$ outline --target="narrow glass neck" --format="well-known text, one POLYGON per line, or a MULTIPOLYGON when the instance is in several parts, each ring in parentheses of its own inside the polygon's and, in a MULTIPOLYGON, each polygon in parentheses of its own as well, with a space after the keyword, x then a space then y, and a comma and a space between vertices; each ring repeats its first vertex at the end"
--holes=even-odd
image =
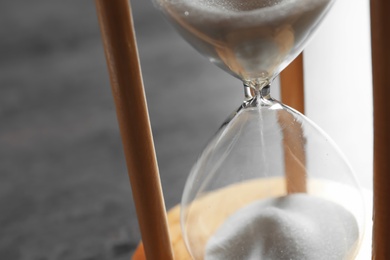
POLYGON ((269 84, 261 87, 262 88, 254 88, 253 86, 249 86, 245 84, 244 85, 244 92, 245 98, 243 103, 243 107, 245 108, 252 107, 266 107, 270 106, 274 104, 274 98, 273 100, 270 94, 270 90, 271 86, 269 84))
POLYGON ((262 86, 255 86, 244 83, 244 96, 246 101, 250 100, 256 97, 259 98, 267 99, 271 99, 270 93, 270 89, 271 85, 269 84, 262 86))

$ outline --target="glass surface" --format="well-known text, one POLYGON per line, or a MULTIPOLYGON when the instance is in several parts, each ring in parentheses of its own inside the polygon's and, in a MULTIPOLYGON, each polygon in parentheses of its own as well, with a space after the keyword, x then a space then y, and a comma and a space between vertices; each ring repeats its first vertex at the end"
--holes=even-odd
POLYGON ((156 5, 187 41, 216 65, 244 82, 244 102, 224 123, 206 147, 191 172, 183 192, 181 218, 183 237, 191 256, 195 259, 353 259, 358 252, 363 235, 365 214, 362 192, 347 161, 330 138, 305 116, 273 99, 270 94, 271 83, 281 70, 289 64, 301 51, 332 4, 331 0, 154 0, 156 5))
POLYGON ((230 120, 223 125, 205 149, 194 166, 185 186, 182 202, 182 229, 189 250, 194 259, 291 259, 342 259, 353 259, 358 252, 364 229, 364 208, 361 190, 348 163, 330 138, 310 120, 298 112, 274 100, 258 95, 244 103, 230 120))
POLYGON ((270 81, 301 52, 308 38, 328 9, 333 1, 329 0, 193 0, 155 0, 156 4, 177 29, 181 35, 201 53, 207 57, 213 63, 235 76, 245 81, 270 81))

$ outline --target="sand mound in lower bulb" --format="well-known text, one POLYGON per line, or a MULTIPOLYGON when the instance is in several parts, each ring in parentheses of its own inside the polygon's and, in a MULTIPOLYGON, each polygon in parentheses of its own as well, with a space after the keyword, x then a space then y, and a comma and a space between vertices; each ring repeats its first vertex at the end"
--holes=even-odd
POLYGON ((282 260, 286 259, 299 260, 319 260, 348 259, 352 256, 358 244, 359 232, 357 223, 353 215, 338 204, 313 196, 302 194, 295 194, 282 197, 263 200, 255 202, 241 209, 228 218, 207 243, 205 260, 236 259, 253 259, 282 260))

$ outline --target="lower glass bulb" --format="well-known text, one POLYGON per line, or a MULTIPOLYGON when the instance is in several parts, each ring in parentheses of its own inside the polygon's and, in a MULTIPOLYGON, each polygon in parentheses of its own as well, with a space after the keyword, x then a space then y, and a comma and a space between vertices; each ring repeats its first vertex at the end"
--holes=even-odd
POLYGON ((187 248, 194 259, 353 259, 357 253, 363 236, 364 224, 364 202, 361 190, 348 163, 334 143, 320 128, 300 113, 267 96, 258 95, 247 100, 222 126, 204 150, 191 172, 183 192, 181 220, 183 235, 187 248))

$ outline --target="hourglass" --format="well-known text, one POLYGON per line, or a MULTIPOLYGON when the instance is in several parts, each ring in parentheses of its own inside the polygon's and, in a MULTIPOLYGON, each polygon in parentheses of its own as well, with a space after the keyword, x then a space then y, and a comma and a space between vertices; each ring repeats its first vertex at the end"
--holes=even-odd
POLYGON ((153 0, 185 39, 217 66, 243 81, 244 100, 237 110, 225 121, 206 147, 195 164, 186 183, 182 199, 181 223, 183 235, 188 251, 194 259, 352 259, 357 255, 363 235, 364 225, 364 208, 361 190, 348 163, 331 139, 311 121, 300 113, 272 98, 270 93, 273 80, 300 52, 331 6, 333 0, 153 0))

